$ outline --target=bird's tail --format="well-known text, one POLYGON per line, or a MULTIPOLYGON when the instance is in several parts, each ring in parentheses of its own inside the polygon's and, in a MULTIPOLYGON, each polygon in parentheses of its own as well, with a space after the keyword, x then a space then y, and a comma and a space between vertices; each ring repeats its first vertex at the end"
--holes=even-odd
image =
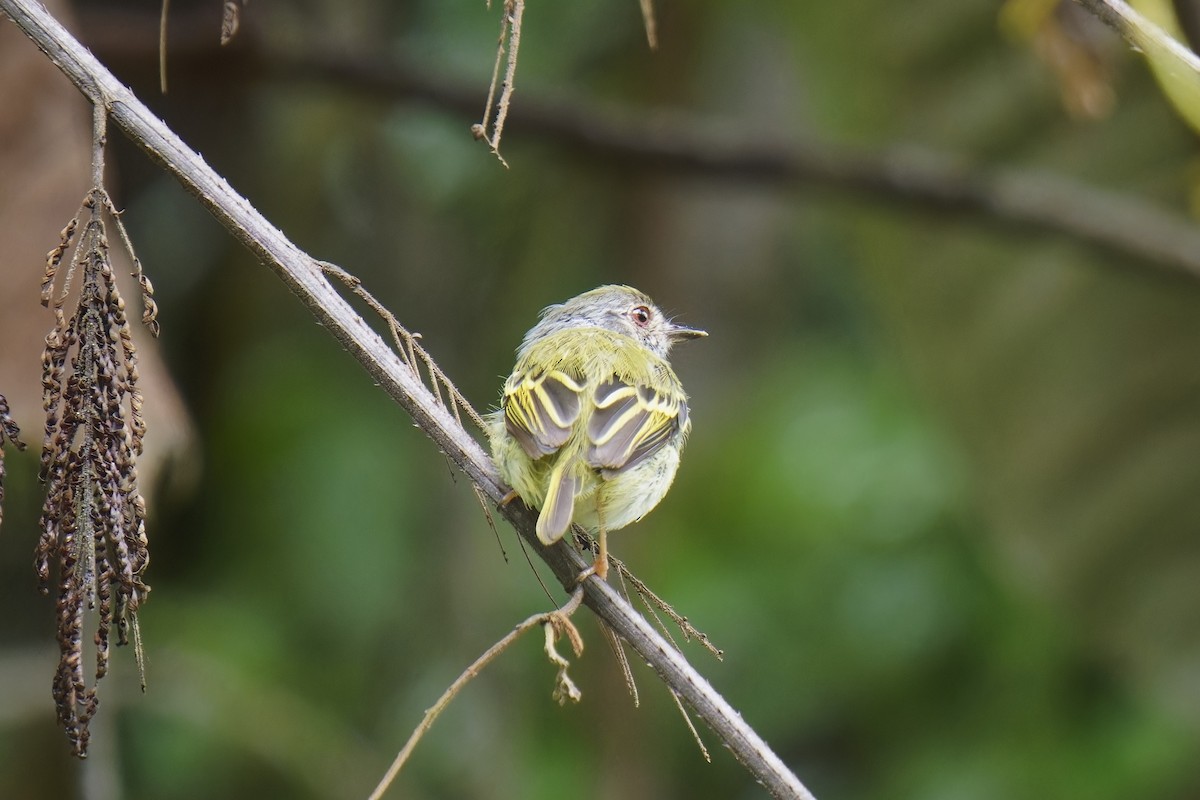
POLYGON ((573 463, 574 459, 560 458, 549 477, 547 494, 541 509, 536 526, 536 531, 541 542, 545 545, 549 545, 559 540, 571 524, 575 499, 582 489, 583 479, 573 463))

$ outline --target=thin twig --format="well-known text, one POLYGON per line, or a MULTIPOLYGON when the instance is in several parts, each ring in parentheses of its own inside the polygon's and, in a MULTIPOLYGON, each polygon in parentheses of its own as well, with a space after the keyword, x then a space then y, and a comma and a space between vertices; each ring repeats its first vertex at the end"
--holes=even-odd
MULTIPOLYGON (((618 559, 610 555, 609 559, 617 571, 633 585, 636 593, 640 596, 657 620, 657 615, 652 609, 656 608, 666 614, 671 620, 683 633, 686 640, 696 640, 718 660, 723 660, 724 651, 712 644, 707 635, 694 627, 685 616, 678 614, 670 604, 660 598, 642 581, 629 571, 626 565, 618 559)), ((671 644, 677 647, 672 639, 671 644)))
POLYGON ((488 499, 476 485, 472 483, 472 489, 489 528, 493 534, 503 559, 506 564, 509 562, 507 552, 500 537, 488 499))
MULTIPOLYGON (((485 103, 485 108, 480 122, 471 127, 476 139, 490 142, 491 137, 488 133, 493 112, 500 71, 506 44, 508 31, 508 18, 506 14, 502 18, 501 32, 498 37, 496 57, 485 103)), ((490 11, 490 0, 487 7, 490 11)))
POLYGON ((159 59, 160 91, 164 96, 168 90, 167 77, 167 44, 168 34, 169 0, 161 0, 159 39, 159 59))
MULTIPOLYGON (((107 101, 113 121, 181 183, 240 241, 276 273, 322 324, 453 462, 497 505, 509 492, 479 444, 434 397, 403 361, 333 288, 314 259, 290 241, 154 115, 51 16, 37 0, 0 0, 0 6, 90 101, 107 101)), ((612 627, 696 712, 772 797, 807 800, 814 797, 737 711, 608 584, 591 577, 583 583, 585 605, 612 627)), ((564 541, 550 547, 541 546, 535 531, 536 515, 521 502, 509 502, 499 511, 551 568, 561 585, 573 592, 577 577, 589 564, 564 541)))
MULTIPOLYGON (((370 796, 368 800, 380 800, 393 782, 419 742, 444 710, 463 688, 522 635, 533 628, 542 625, 546 627, 547 651, 552 661, 560 669, 559 678, 560 682, 567 663, 553 649, 553 638, 567 626, 573 627, 568 618, 577 610, 582 601, 583 591, 581 586, 564 605, 554 611, 541 613, 530 616, 492 646, 466 668, 426 712, 422 720, 414 730, 370 796)), ((582 647, 575 647, 577 631, 571 641, 578 655, 582 647)))
MULTIPOLYGON (((649 613, 651 618, 660 632, 669 643, 678 650, 682 650, 659 615, 658 610, 669 611, 673 621, 678 619, 686 622, 685 618, 675 613, 670 606, 656 597, 657 605, 649 599, 644 591, 637 591, 638 597, 649 613)), ((621 594, 626 600, 632 602, 624 576, 629 575, 631 582, 637 580, 623 563, 614 557, 610 557, 614 564, 621 586, 621 594)), ((690 639, 688 632, 684 630, 685 641, 690 639)), ((640 580, 636 582, 644 587, 640 580)), ((721 655, 717 655, 718 660, 721 660, 721 655)))
POLYGON ((397 351, 403 357, 418 379, 422 379, 419 363, 424 363, 430 375, 430 385, 435 395, 436 401, 445 408, 447 404, 456 421, 461 425, 462 421, 458 411, 460 407, 466 411, 468 417, 480 432, 487 434, 489 426, 448 377, 435 363, 429 353, 416 342, 419 334, 412 333, 402 326, 393 314, 364 287, 361 280, 336 264, 325 261, 316 261, 316 265, 326 274, 335 277, 368 305, 384 322, 388 327, 397 351), (442 397, 443 388, 447 395, 446 399, 442 397))
POLYGON ((536 580, 546 596, 552 602, 554 602, 554 598, 534 563, 531 556, 525 540, 522 536, 517 538, 518 544, 527 563, 536 580))
MULTIPOLYGON (((506 0, 504 10, 509 23, 508 46, 508 56, 505 67, 505 73, 491 134, 490 144, 494 153, 500 158, 499 151, 501 137, 505 121, 510 108, 512 94, 515 89, 515 74, 519 52, 524 6, 524 0, 506 0)), ((501 158, 502 163, 507 163, 501 158)))
POLYGON ((640 707, 640 699, 637 685, 627 656, 619 636, 601 621, 600 629, 610 647, 620 667, 623 679, 629 692, 635 708, 640 707))
POLYGON ((678 693, 668 687, 673 700, 692 736, 705 761, 711 763, 711 756, 703 740, 683 702, 678 693))
POLYGON ((502 11, 501 29, 498 40, 496 57, 482 121, 471 128, 475 137, 486 141, 495 157, 507 168, 508 164, 498 151, 505 122, 509 111, 514 85, 525 0, 504 0, 502 11), (503 82, 500 86, 499 96, 496 100, 501 61, 505 63, 503 82))

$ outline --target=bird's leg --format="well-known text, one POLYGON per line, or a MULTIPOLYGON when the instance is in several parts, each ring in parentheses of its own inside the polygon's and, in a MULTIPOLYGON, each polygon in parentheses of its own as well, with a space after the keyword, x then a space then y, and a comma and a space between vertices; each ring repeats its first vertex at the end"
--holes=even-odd
POLYGON ((595 575, 601 580, 607 580, 608 565, 606 535, 606 527, 603 516, 603 505, 600 498, 601 491, 597 491, 598 545, 596 559, 590 567, 582 572, 576 582, 581 582, 591 575, 595 575))
POLYGON ((518 493, 515 489, 511 489, 498 503, 497 506, 498 509, 502 509, 519 497, 518 493))
POLYGON ((592 568, 597 577, 602 580, 607 580, 608 564, 606 537, 606 529, 602 521, 598 533, 598 551, 597 556, 592 568))

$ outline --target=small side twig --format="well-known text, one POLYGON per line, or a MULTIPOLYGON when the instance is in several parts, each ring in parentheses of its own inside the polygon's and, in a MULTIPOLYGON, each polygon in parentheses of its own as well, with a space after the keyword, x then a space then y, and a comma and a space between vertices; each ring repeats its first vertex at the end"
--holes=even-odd
POLYGON ((167 78, 167 44, 168 34, 169 0, 162 0, 160 15, 159 42, 159 58, 160 90, 163 95, 167 94, 168 89, 167 78))
POLYGON ((504 166, 508 167, 506 160, 500 155, 499 148, 504 125, 509 109, 514 85, 525 0, 504 0, 502 12, 501 31, 498 39, 497 54, 482 121, 472 126, 472 132, 476 138, 487 142, 492 152, 504 166), (503 82, 499 84, 499 97, 497 101, 497 82, 500 78, 500 64, 505 63, 503 82))
POLYGON ((500 550, 503 560, 507 564, 509 560, 506 550, 500 538, 490 506, 488 499, 477 485, 472 484, 471 487, 476 498, 484 515, 486 522, 494 537, 500 550))
POLYGON ((711 756, 705 744, 688 711, 679 695, 679 693, 672 688, 668 687, 672 698, 685 723, 692 735, 693 739, 706 763, 712 763, 711 756))
POLYGON ((457 694, 489 664, 526 632, 540 625, 545 628, 545 647, 548 658, 558 669, 553 696, 561 703, 569 700, 577 702, 581 694, 567 673, 569 662, 558 653, 554 646, 559 637, 566 636, 576 656, 582 655, 583 647, 582 638, 570 618, 582 603, 583 590, 580 586, 563 606, 552 611, 536 614, 526 619, 486 651, 460 674, 424 716, 394 760, 383 778, 370 796, 370 800, 379 800, 389 788, 421 739, 457 694))
MULTIPOLYGON (((361 280, 336 264, 320 260, 313 262, 325 274, 335 278, 349 289, 367 305, 387 326, 397 354, 419 380, 425 381, 419 365, 424 365, 429 375, 429 385, 439 405, 449 411, 458 423, 462 423, 460 411, 464 412, 480 432, 487 434, 488 425, 461 392, 438 366, 429 353, 417 343, 420 334, 411 332, 402 326, 393 314, 364 287, 361 280)), ((485 508, 485 514, 490 518, 490 512, 485 508)))
MULTIPOLYGON (((627 686, 633 695, 635 708, 639 704, 636 684, 621 639, 602 622, 601 627, 606 634, 623 670, 627 686)), ((671 696, 705 762, 711 763, 711 756, 703 740, 679 694, 673 687, 667 686, 671 696)), ((639 596, 663 635, 677 651, 683 652, 658 614, 654 606, 643 593, 639 592, 639 596)), ((711 649, 706 636, 698 632, 688 624, 685 617, 679 617, 668 604, 655 597, 656 602, 661 610, 670 614, 680 627, 686 626, 695 634, 694 638, 700 639, 711 649)), ((627 601, 629 598, 625 580, 627 574, 633 583, 645 585, 629 573, 622 563, 617 562, 617 573, 621 582, 621 592, 627 601)), ((717 650, 717 657, 720 661, 722 651, 717 650)), ((646 593, 654 595, 647 588, 646 593)))
POLYGON ((542 590, 548 599, 553 603, 553 596, 543 580, 534 563, 531 556, 525 539, 518 535, 517 541, 528 566, 542 590))
POLYGON ((626 653, 621 639, 611 628, 601 621, 600 629, 614 654, 622 673, 622 677, 631 696, 635 708, 640 707, 640 700, 638 688, 626 653))
POLYGON ((636 593, 641 597, 648 607, 653 606, 668 616, 684 635, 686 641, 696 640, 718 660, 722 660, 724 651, 712 644, 707 635, 694 627, 685 616, 678 614, 671 605, 659 597, 642 581, 629 571, 626 565, 618 559, 610 555, 610 561, 623 579, 628 579, 633 586, 636 593))

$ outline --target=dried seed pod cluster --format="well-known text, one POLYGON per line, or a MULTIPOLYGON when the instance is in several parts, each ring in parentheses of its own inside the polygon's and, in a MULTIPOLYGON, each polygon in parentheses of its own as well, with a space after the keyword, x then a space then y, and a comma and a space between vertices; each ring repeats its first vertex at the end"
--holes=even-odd
MULTIPOLYGON (((107 672, 110 640, 115 626, 118 645, 133 641, 140 669, 141 651, 136 612, 150 590, 141 578, 149 560, 145 522, 145 504, 138 487, 137 460, 145 431, 138 381, 137 355, 123 301, 114 278, 105 223, 109 218, 128 247, 128 239, 106 191, 94 187, 84 199, 80 214, 63 229, 59 245, 48 254, 41 301, 54 312, 55 326, 47 337, 43 358, 43 404, 46 415, 40 477, 47 487, 34 561, 42 590, 48 593, 53 564, 57 573, 57 633, 61 659, 52 685, 58 716, 78 757, 87 756, 88 723, 98 707, 96 684, 107 672), (85 631, 94 631, 95 679, 89 686, 84 669, 85 631), (72 307, 67 303, 77 273, 80 287, 72 307)), ((152 288, 134 257, 135 273, 144 296, 144 323, 157 334, 152 288)))

